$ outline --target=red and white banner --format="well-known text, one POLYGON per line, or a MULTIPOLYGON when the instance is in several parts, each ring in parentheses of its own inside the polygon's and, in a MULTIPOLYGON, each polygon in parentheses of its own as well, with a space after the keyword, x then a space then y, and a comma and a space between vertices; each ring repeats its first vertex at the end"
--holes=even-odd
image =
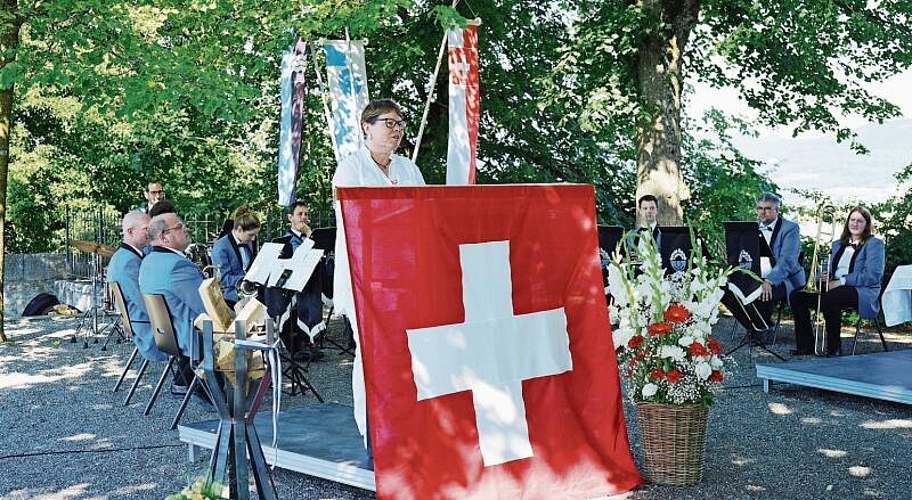
POLYGON ((480 109, 478 41, 477 24, 469 24, 463 29, 458 27, 447 31, 449 78, 449 130, 447 164, 447 185, 475 184, 478 124, 480 109))
POLYGON ((431 499, 591 498, 625 492, 642 482, 632 459, 625 427, 618 373, 603 290, 596 231, 593 187, 582 185, 507 185, 461 187, 339 188, 362 352, 378 498, 431 499))

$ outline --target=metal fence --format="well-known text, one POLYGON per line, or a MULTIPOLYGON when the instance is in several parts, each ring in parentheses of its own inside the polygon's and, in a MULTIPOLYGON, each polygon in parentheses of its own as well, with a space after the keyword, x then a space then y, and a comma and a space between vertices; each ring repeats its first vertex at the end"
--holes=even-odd
MULTIPOLYGON (((109 258, 99 254, 94 254, 76 247, 89 248, 92 244, 105 246, 116 249, 122 239, 121 228, 122 214, 114 210, 97 209, 93 210, 78 210, 67 207, 65 211, 65 268, 67 275, 75 279, 90 279, 93 275, 100 276, 101 270, 107 267, 109 258)), ((211 214, 200 217, 189 217, 184 220, 189 230, 192 241, 205 244, 210 247, 223 232, 227 218, 225 214, 211 214)), ((284 234, 288 229, 288 222, 285 211, 279 207, 265 214, 258 240, 265 243, 284 234)), ((335 227, 335 219, 331 214, 314 214, 311 220, 311 227, 335 227)))

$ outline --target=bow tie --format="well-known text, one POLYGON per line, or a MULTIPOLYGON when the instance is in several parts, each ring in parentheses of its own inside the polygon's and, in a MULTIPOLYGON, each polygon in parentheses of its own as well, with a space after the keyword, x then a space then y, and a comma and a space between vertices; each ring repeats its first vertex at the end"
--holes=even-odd
POLYGON ((760 231, 767 231, 772 232, 773 230, 773 226, 769 225, 760 225, 760 231))

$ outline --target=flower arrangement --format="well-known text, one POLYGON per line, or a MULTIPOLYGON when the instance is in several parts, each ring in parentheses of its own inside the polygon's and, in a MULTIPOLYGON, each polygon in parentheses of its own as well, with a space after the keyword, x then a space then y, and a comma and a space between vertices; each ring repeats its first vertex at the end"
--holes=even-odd
POLYGON ((222 485, 217 482, 213 482, 202 478, 197 478, 193 483, 182 489, 180 493, 169 495, 165 500, 224 500, 222 493, 224 489, 222 485))
POLYGON ((719 305, 731 267, 712 271, 705 261, 700 242, 692 237, 693 249, 684 269, 666 276, 650 233, 639 236, 638 253, 642 260, 635 264, 618 250, 609 264, 609 291, 613 298, 609 311, 612 319, 619 325, 612 332, 619 364, 628 384, 628 395, 635 402, 648 402, 680 405, 691 404, 711 405, 714 391, 720 387, 725 375, 721 345, 711 337, 712 325, 717 322, 719 305))

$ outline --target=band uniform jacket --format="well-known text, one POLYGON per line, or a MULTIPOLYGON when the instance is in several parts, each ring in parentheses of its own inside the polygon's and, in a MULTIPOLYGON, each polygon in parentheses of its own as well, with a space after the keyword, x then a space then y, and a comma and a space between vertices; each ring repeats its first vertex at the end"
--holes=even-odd
POLYGON ((199 288, 204 278, 200 269, 189 259, 166 248, 155 246, 149 255, 143 259, 139 275, 139 284, 142 294, 162 294, 169 308, 178 343, 184 355, 190 356, 193 322, 199 314, 206 311, 199 293, 199 288))
MULTIPOLYGON (((844 285, 856 288, 858 295, 858 309, 860 317, 868 319, 876 317, 880 310, 880 304, 879 299, 885 264, 885 245, 883 241, 873 236, 868 238, 854 254, 851 261, 848 274, 844 276, 844 285)), ((828 267, 832 277, 844 249, 842 240, 835 240, 833 244, 828 267)))
POLYGON ((799 228, 797 224, 780 216, 772 232, 770 249, 772 254, 771 270, 765 279, 774 285, 785 284, 787 298, 793 290, 803 288, 806 282, 806 277, 804 269, 799 263, 798 258, 800 251, 800 237, 799 228))
POLYGON ((122 243, 110 260, 107 272, 107 282, 118 282, 121 289, 134 334, 133 341, 143 358, 153 361, 163 361, 167 359, 167 355, 158 350, 151 329, 148 316, 138 282, 142 257, 136 250, 126 243, 122 243))
MULTIPOLYGON (((237 285, 245 276, 247 269, 242 265, 241 250, 231 232, 216 240, 212 252, 212 263, 220 268, 220 281, 224 294, 224 298, 229 301, 237 302, 239 298, 237 292, 237 285)), ((248 248, 248 268, 255 258, 257 253, 255 240, 242 245, 248 248)))

